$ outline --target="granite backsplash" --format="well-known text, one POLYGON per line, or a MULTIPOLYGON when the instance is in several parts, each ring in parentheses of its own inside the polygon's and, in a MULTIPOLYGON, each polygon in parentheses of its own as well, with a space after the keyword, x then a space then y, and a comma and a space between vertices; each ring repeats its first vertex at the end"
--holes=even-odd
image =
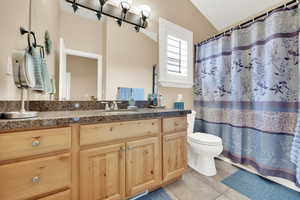
MULTIPOLYGON (((52 111, 69 111, 90 110, 100 110, 105 109, 105 105, 104 102, 109 102, 110 106, 111 105, 113 101, 27 101, 26 100, 25 105, 26 110, 31 111, 45 112, 52 111)), ((7 112, 15 111, 19 111, 20 110, 21 102, 19 101, 0 101, 0 113, 7 112)), ((147 101, 136 101, 136 106, 140 108, 146 108, 149 106, 148 105, 147 101)), ((128 106, 128 101, 118 101, 117 100, 119 109, 126 109, 128 106)))

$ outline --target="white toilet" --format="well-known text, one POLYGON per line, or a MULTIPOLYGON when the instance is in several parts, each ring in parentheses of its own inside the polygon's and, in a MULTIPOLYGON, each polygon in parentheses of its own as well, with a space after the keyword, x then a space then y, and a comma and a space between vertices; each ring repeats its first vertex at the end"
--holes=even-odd
POLYGON ((217 174, 216 170, 214 158, 221 154, 223 150, 222 139, 216 136, 204 133, 193 133, 196 113, 194 110, 192 113, 188 115, 187 119, 188 121, 188 165, 195 170, 200 173, 207 176, 213 176, 217 174))

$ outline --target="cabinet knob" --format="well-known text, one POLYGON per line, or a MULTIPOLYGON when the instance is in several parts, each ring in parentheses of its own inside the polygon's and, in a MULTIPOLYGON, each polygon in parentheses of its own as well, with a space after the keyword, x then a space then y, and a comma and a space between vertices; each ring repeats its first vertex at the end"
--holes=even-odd
POLYGON ((40 177, 36 176, 32 178, 32 183, 39 183, 40 181, 40 177))
POLYGON ((34 140, 32 143, 32 147, 38 147, 40 145, 40 141, 38 140, 34 140))

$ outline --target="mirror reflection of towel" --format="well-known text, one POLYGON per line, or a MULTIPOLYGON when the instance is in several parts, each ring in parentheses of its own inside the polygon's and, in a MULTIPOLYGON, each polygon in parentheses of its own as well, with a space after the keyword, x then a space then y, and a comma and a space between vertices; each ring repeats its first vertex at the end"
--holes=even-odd
POLYGON ((131 96, 131 88, 127 88, 119 87, 118 90, 117 99, 122 100, 129 100, 131 96))
POLYGON ((35 81, 35 86, 31 89, 38 91, 44 91, 44 84, 42 72, 42 58, 40 52, 37 48, 32 48, 30 53, 31 53, 33 61, 33 72, 35 73, 28 75, 31 76, 32 76, 35 81))
POLYGON ((130 100, 130 99, 132 96, 135 101, 145 100, 144 89, 142 88, 129 88, 119 87, 118 90, 117 98, 120 100, 128 100, 126 101, 130 100))
POLYGON ((135 101, 141 101, 145 100, 144 89, 145 88, 132 88, 132 96, 135 101))
POLYGON ((42 60, 41 69, 42 70, 41 73, 43 82, 44 90, 45 93, 52 94, 53 92, 53 88, 52 84, 48 70, 47 64, 45 59, 42 60))

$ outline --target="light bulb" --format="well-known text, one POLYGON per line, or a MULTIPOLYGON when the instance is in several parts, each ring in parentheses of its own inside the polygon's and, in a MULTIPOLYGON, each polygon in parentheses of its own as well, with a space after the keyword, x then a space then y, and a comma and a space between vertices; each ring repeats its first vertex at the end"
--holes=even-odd
POLYGON ((149 18, 149 17, 151 13, 151 8, 147 5, 141 5, 140 7, 139 5, 139 10, 141 17, 148 18, 149 18))
POLYGON ((132 0, 120 0, 120 4, 121 8, 126 10, 130 10, 132 4, 132 0))

